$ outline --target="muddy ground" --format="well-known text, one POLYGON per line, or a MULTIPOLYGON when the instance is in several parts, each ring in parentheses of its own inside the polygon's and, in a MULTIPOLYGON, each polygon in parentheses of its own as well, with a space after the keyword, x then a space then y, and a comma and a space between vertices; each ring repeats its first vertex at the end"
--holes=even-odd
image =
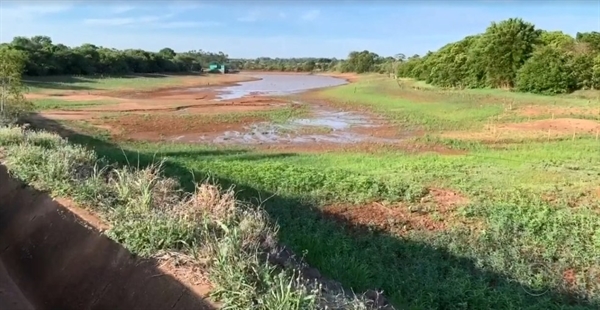
MULTIPOLYGON (((256 75, 267 76, 282 74, 262 72, 211 76, 209 83, 201 77, 187 79, 181 86, 161 88, 152 90, 82 91, 58 91, 28 95, 28 99, 53 98, 68 101, 110 101, 115 103, 82 107, 75 109, 58 109, 42 111, 31 120, 38 122, 46 119, 55 120, 82 121, 109 132, 115 140, 165 141, 191 143, 211 143, 225 145, 241 145, 270 150, 284 150, 306 152, 337 150, 370 150, 382 145, 394 145, 404 140, 411 133, 400 133, 397 129, 378 116, 362 111, 345 111, 326 102, 313 103, 310 96, 295 95, 296 101, 284 96, 270 96, 254 93, 250 93, 236 99, 219 99, 222 88, 243 82, 257 80, 256 75), (274 124, 265 116, 269 113, 286 108, 291 111, 304 108, 309 111, 305 117, 282 124, 274 124), (224 115, 238 115, 225 121, 218 120, 224 115)), ((350 82, 356 81, 358 76, 351 74, 334 74, 329 76, 350 82)), ((285 73, 285 75, 311 79, 306 73, 285 73)))
POLYGON ((109 100, 117 103, 98 106, 81 107, 75 110, 60 110, 43 111, 39 114, 46 118, 55 120, 76 119, 92 119, 104 114, 131 112, 138 112, 147 113, 184 111, 195 114, 215 114, 236 111, 256 110, 268 108, 272 105, 280 104, 280 100, 254 95, 238 100, 215 101, 218 94, 217 89, 226 86, 234 85, 241 82, 258 80, 250 75, 220 75, 208 78, 201 76, 184 79, 181 86, 173 87, 166 87, 148 90, 125 89, 101 91, 78 91, 74 90, 62 91, 53 91, 25 95, 29 99, 44 99, 49 98, 67 101, 104 101, 109 100))
MULTIPOLYGON (((314 91, 285 96, 271 96, 246 90, 240 98, 222 99, 223 90, 244 82, 259 81, 261 76, 267 81, 273 76, 297 77, 301 79, 311 79, 307 73, 286 73, 254 72, 248 73, 189 77, 181 81, 181 85, 148 90, 125 89, 104 91, 89 91, 57 90, 27 95, 29 99, 52 98, 75 102, 96 101, 110 101, 110 104, 85 106, 74 109, 55 109, 41 112, 31 120, 37 123, 47 119, 83 122, 109 132, 115 141, 164 141, 168 142, 213 144, 225 146, 233 145, 280 152, 301 152, 358 151, 371 153, 392 148, 408 152, 433 152, 452 155, 463 153, 440 146, 427 146, 415 144, 411 139, 424 133, 402 131, 396 126, 363 108, 350 111, 342 104, 324 100, 314 91), (305 114, 283 123, 274 123, 269 114, 284 111, 304 110, 305 114)), ((596 121, 564 117, 564 113, 558 113, 563 117, 510 124, 491 124, 478 131, 465 131, 445 132, 440 135, 447 138, 495 143, 524 139, 551 139, 569 136, 575 138, 579 135, 600 135, 600 127, 596 121)), ((417 104, 421 102, 442 99, 438 93, 408 91, 402 93, 417 104)), ((518 114, 531 116, 536 113, 555 114, 550 110, 538 111, 539 107, 526 106, 519 109, 518 114)), ((354 74, 327 74, 350 83, 360 78, 354 74)), ((270 88, 272 80, 258 89, 270 88)))

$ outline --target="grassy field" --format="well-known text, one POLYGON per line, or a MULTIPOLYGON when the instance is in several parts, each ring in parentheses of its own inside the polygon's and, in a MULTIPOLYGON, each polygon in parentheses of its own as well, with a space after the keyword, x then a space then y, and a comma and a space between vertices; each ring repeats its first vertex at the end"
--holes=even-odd
POLYGON ((28 77, 24 79, 25 85, 27 86, 30 93, 73 91, 109 91, 129 89, 134 90, 147 90, 156 88, 171 87, 177 87, 191 83, 196 86, 206 83, 206 85, 218 85, 224 83, 228 83, 246 80, 249 79, 243 75, 199 74, 171 74, 167 75, 159 74, 148 74, 144 75, 128 75, 116 77, 110 76, 58 76, 28 77))
POLYGON ((418 153, 386 148, 376 151, 313 154, 261 152, 238 148, 158 143, 116 143, 99 134, 75 135, 71 140, 94 148, 97 154, 115 163, 128 164, 133 157, 142 167, 164 157, 166 174, 177 178, 191 190, 194 180, 210 179, 226 187, 234 184, 240 199, 264 206, 271 220, 278 223, 280 241, 297 253, 303 253, 308 263, 357 292, 379 288, 392 303, 402 309, 597 309, 600 304, 600 183, 600 142, 594 132, 576 131, 559 134, 546 134, 547 129, 511 131, 510 124, 567 118, 598 121, 600 102, 583 96, 546 97, 495 90, 446 91, 406 81, 401 82, 370 76, 357 83, 321 91, 314 96, 346 109, 369 110, 384 116, 401 131, 422 130, 426 135, 412 138, 412 142, 432 146, 443 146, 463 151, 459 154, 447 155, 430 152, 418 153), (365 221, 330 217, 329 205, 349 206, 358 213, 360 209, 371 210, 375 201, 390 212, 387 217, 365 221), (451 192, 469 202, 455 208, 443 207, 429 202, 436 189, 451 192), (419 217, 433 223, 434 229, 411 224, 411 217, 419 217), (392 214, 403 214, 405 218, 399 219, 392 214))
POLYGON ((134 89, 150 89, 158 87, 179 86, 186 78, 186 76, 170 76, 158 74, 154 75, 138 76, 108 77, 99 76, 95 77, 84 76, 36 77, 29 77, 24 80, 29 89, 29 92, 34 93, 51 90, 79 90, 84 91, 103 90, 134 89))
POLYGON ((44 98, 42 99, 33 99, 31 100, 36 110, 53 110, 57 109, 64 110, 76 110, 80 108, 104 105, 117 103, 119 101, 103 100, 72 101, 49 98, 44 98))

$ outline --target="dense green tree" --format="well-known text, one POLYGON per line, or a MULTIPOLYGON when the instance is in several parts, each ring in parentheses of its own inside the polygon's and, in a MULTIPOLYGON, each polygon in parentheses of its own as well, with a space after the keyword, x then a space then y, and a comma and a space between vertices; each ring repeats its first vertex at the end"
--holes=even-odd
POLYGON ((596 89, 600 89, 600 55, 598 55, 593 59, 592 66, 592 86, 596 89))
POLYGON ((462 40, 447 45, 434 52, 430 52, 422 57, 409 58, 400 64, 397 71, 398 76, 418 79, 441 87, 493 88, 504 87, 515 88, 519 90, 550 94, 569 92, 578 89, 600 88, 600 33, 594 32, 580 33, 574 38, 560 31, 547 31, 536 29, 534 25, 516 17, 507 20, 491 24, 484 33, 467 37, 462 40))
POLYGON ((517 18, 512 18, 507 20, 491 24, 481 38, 484 48, 482 61, 484 62, 486 73, 487 85, 495 87, 513 87, 517 72, 519 69, 531 55, 536 45, 539 41, 540 31, 536 30, 534 25, 517 18))
POLYGON ((164 48, 159 51, 159 55, 160 55, 166 59, 173 59, 176 55, 175 51, 170 48, 164 48))
POLYGON ((592 49, 594 53, 600 53, 600 34, 599 32, 593 31, 594 32, 579 33, 579 31, 576 35, 576 41, 578 42, 585 43, 592 49))
POLYGON ((593 85, 593 71, 594 55, 590 54, 582 53, 571 53, 572 57, 569 57, 569 69, 572 76, 576 84, 575 89, 585 89, 598 88, 598 85, 593 85))
POLYGON ((333 58, 276 58, 262 57, 254 59, 231 59, 224 52, 213 53, 200 50, 193 50, 185 52, 176 52, 170 48, 166 47, 157 52, 151 52, 138 49, 119 50, 88 44, 75 47, 69 47, 62 44, 54 44, 48 36, 36 36, 31 38, 23 37, 15 37, 12 42, 5 45, 22 52, 25 58, 25 65, 24 74, 31 76, 60 75, 88 75, 92 74, 115 75, 145 73, 178 72, 200 71, 212 62, 227 63, 234 69, 241 70, 307 72, 318 71, 322 72, 334 70, 352 72, 396 72, 395 66, 402 62, 392 57, 383 58, 374 53, 366 51, 355 53, 358 58, 351 58, 346 61, 333 58))
POLYGON ((91 44, 84 44, 80 46, 71 48, 61 44, 54 44, 48 36, 35 36, 30 38, 22 37, 15 37, 10 44, 4 44, 23 53, 25 61, 24 74, 34 76, 69 74, 109 74, 113 75, 126 74, 195 71, 199 71, 213 61, 224 63, 228 61, 228 56, 222 52, 216 53, 205 52, 201 50, 178 53, 169 48, 165 48, 157 53, 137 49, 119 50, 102 47, 91 44))
POLYGON ((343 63, 341 68, 343 72, 354 72, 359 73, 372 72, 376 70, 376 65, 384 63, 384 59, 375 53, 365 50, 361 52, 356 51, 350 52, 348 57, 343 63))
POLYGON ((250 59, 231 59, 230 64, 234 67, 240 70, 257 71, 264 71, 262 70, 271 71, 292 72, 329 71, 334 70, 340 61, 336 59, 320 58, 276 58, 260 57, 262 58, 250 59))
POLYGON ((577 83, 570 67, 572 55, 561 52, 559 48, 555 46, 550 45, 541 48, 534 53, 519 70, 517 75, 516 84, 517 89, 521 91, 546 94, 558 94, 571 92, 576 87, 577 83))
POLYGON ((25 99, 23 95, 25 88, 21 80, 23 71, 25 70, 26 60, 25 54, 21 51, 5 45, 0 47, 0 126, 16 121, 23 114, 32 110, 32 104, 25 99))
POLYGON ((414 71, 418 66, 419 68, 423 60, 419 56, 410 58, 406 61, 400 64, 397 69, 397 76, 402 77, 412 77, 416 78, 419 76, 414 71))
POLYGON ((573 37, 560 31, 542 31, 540 35, 540 42, 542 46, 548 46, 548 45, 563 49, 572 49, 577 41, 573 37))

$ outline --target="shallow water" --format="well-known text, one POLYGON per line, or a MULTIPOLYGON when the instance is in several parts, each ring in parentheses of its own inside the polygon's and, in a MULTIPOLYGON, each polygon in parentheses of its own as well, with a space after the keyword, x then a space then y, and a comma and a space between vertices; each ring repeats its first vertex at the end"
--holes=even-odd
POLYGON ((310 118, 295 119, 279 124, 264 122, 257 123, 247 126, 242 131, 227 131, 214 135, 207 135, 189 134, 170 138, 175 141, 203 143, 230 144, 266 144, 289 143, 314 143, 323 142, 344 144, 362 142, 378 142, 385 143, 399 141, 395 139, 377 138, 369 135, 352 132, 351 128, 370 128, 379 126, 375 121, 357 113, 336 111, 313 105, 314 110, 310 118), (319 132, 310 134, 311 130, 319 132))
POLYGON ((223 87, 215 90, 218 92, 217 99, 222 100, 228 100, 240 98, 249 95, 287 95, 313 89, 336 86, 347 84, 347 80, 327 76, 313 75, 296 75, 274 74, 260 75, 251 75, 254 77, 261 78, 261 80, 242 82, 236 85, 223 87))
MULTIPOLYGON (((202 134, 192 133, 168 138, 173 141, 200 143, 231 144, 267 144, 290 143, 338 143, 342 144, 362 142, 377 142, 386 143, 400 141, 396 139, 387 139, 374 137, 370 135, 354 132, 352 128, 371 128, 380 126, 381 122, 355 112, 339 111, 326 107, 308 103, 308 107, 311 111, 310 117, 295 119, 282 123, 258 122, 245 127, 239 131, 227 131, 215 134, 202 134)), ((326 76, 314 75, 299 75, 270 74, 266 75, 252 75, 262 80, 251 81, 216 89, 219 94, 216 100, 228 100, 240 98, 249 95, 288 95, 312 89, 342 85, 348 83, 345 80, 326 76)), ((198 89, 190 89, 187 91, 193 91, 198 89)))

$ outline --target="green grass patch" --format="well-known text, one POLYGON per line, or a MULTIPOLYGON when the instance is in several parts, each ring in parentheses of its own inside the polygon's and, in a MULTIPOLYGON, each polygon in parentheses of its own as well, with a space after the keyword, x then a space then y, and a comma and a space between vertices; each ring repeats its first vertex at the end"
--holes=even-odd
MULTIPOLYGON (((37 77, 27 77, 24 79, 25 85, 29 87, 29 91, 34 93, 46 91, 83 90, 81 91, 132 89, 145 90, 160 87, 180 86, 185 77, 183 76, 157 75, 133 75, 113 77, 109 76, 59 76, 37 77)), ((202 75, 197 77, 202 80, 202 75)))
POLYGON ((203 116, 201 121, 211 123, 234 123, 246 119, 254 119, 276 123, 284 123, 292 119, 304 117, 310 115, 310 109, 305 105, 298 107, 285 107, 262 111, 226 113, 203 116))
MULTIPOLYGON (((599 285, 594 279, 600 247, 597 242, 600 229, 600 216, 593 209, 598 207, 597 200, 585 200, 600 175, 600 157, 595 140, 568 141, 548 143, 534 143, 497 150, 481 148, 466 155, 448 156, 433 154, 404 154, 392 151, 376 154, 345 153, 311 154, 285 154, 252 152, 242 149, 227 149, 208 146, 143 143, 123 145, 147 158, 164 158, 179 169, 169 171, 183 179, 196 178, 212 177, 224 185, 235 184, 243 197, 269 199, 264 203, 271 216, 279 222, 281 240, 296 251, 305 251, 307 261, 329 276, 358 291, 376 287, 383 289, 394 304, 402 308, 427 309, 462 309, 465 304, 474 309, 510 309, 519 308, 542 309, 592 309, 597 307, 599 285), (475 220, 482 230, 471 230, 470 225, 459 225, 438 233, 415 231, 402 237, 367 230, 357 234, 337 223, 324 219, 318 208, 308 207, 336 201, 357 203, 385 199, 417 206, 430 184, 453 189, 469 197, 473 203, 458 212, 466 221, 475 220), (563 282, 561 272, 572 268, 580 280, 574 288, 563 282), (541 195, 552 195, 557 198, 552 202, 540 200, 541 195), (573 296, 578 296, 576 305, 568 306, 573 296)), ((124 155, 119 151, 88 139, 79 141, 94 145, 98 152, 116 160, 124 155)), ((428 211, 434 216, 435 209, 428 211)))
POLYGON ((103 105, 119 103, 115 100, 99 100, 77 101, 63 100, 59 99, 49 98, 44 98, 42 99, 32 99, 31 102, 33 103, 36 110, 54 110, 58 109, 63 110, 75 110, 86 107, 98 106, 103 105))
MULTIPOLYGON (((225 187, 235 185, 241 199, 253 203, 262 202, 270 218, 279 224, 279 239, 327 276, 341 281, 345 286, 359 292, 378 287, 399 309, 597 309, 600 305, 600 219, 597 191, 600 177, 600 142, 593 137, 547 141, 522 140, 490 145, 469 141, 441 139, 435 133, 447 130, 477 130, 495 118, 499 123, 524 119, 510 114, 510 106, 555 104, 586 107, 594 104, 580 98, 547 97, 509 93, 497 90, 451 91, 429 87, 425 90, 401 89, 394 80, 369 77, 366 81, 321 91, 322 97, 350 107, 368 108, 388 118, 399 127, 426 129, 430 134, 417 141, 428 144, 442 144, 467 151, 464 155, 411 154, 389 148, 376 153, 336 153, 310 154, 263 152, 248 149, 171 143, 124 143, 117 146, 103 137, 75 136, 71 140, 91 147, 111 162, 124 163, 124 154, 137 156, 143 166, 158 158, 166 159, 166 173, 177 178, 184 184, 193 184, 192 179, 211 178, 225 187), (365 225, 352 228, 323 214, 322 207, 328 203, 363 204, 383 200, 390 202, 389 208, 404 208, 408 215, 414 209, 440 221, 447 222, 449 227, 442 231, 414 230, 400 236, 365 225), (444 218, 439 209, 422 210, 421 198, 427 198, 430 187, 450 189, 468 198, 470 203, 452 212, 453 218, 444 218), (573 272, 578 280, 573 283, 563 277, 565 271, 573 272)), ((226 121, 228 116, 218 116, 214 121, 226 121)), ((281 120, 289 119, 282 111, 281 120)), ((390 222, 404 220, 390 217, 390 222)))
POLYGON ((318 284, 308 281, 298 274, 300 265, 280 270, 266 261, 266 253, 278 251, 277 226, 271 222, 263 209, 250 207, 235 199, 234 192, 208 183, 196 184, 193 192, 187 194, 181 191, 177 181, 163 176, 161 163, 140 167, 110 165, 92 151, 78 145, 71 144, 57 135, 45 132, 25 132, 18 128, 0 128, 0 145, 6 158, 4 162, 11 174, 37 188, 59 196, 68 196, 89 207, 109 223, 111 228, 106 232, 108 236, 142 257, 154 257, 162 254, 166 251, 184 255, 207 269, 211 282, 215 287, 211 294, 228 309, 325 309, 325 305, 340 307, 344 309, 367 309, 369 303, 358 298, 344 296, 339 289, 323 293, 318 284))
MULTIPOLYGON (((469 130, 481 129, 485 125, 491 122, 496 123, 503 123, 523 121, 529 119, 511 112, 526 106, 539 106, 552 107, 600 109, 600 101, 564 96, 545 96, 491 89, 464 90, 460 91, 440 89, 432 86, 424 87, 417 82, 403 81, 406 85, 399 87, 397 81, 387 78, 376 77, 367 79, 357 83, 323 90, 318 92, 323 98, 352 107, 366 107, 388 118, 399 126, 408 127, 415 127, 430 131, 469 130), (411 89, 412 85, 417 85, 425 90, 411 89)), ((600 114, 595 113, 584 118, 588 119, 600 119, 600 114)))

